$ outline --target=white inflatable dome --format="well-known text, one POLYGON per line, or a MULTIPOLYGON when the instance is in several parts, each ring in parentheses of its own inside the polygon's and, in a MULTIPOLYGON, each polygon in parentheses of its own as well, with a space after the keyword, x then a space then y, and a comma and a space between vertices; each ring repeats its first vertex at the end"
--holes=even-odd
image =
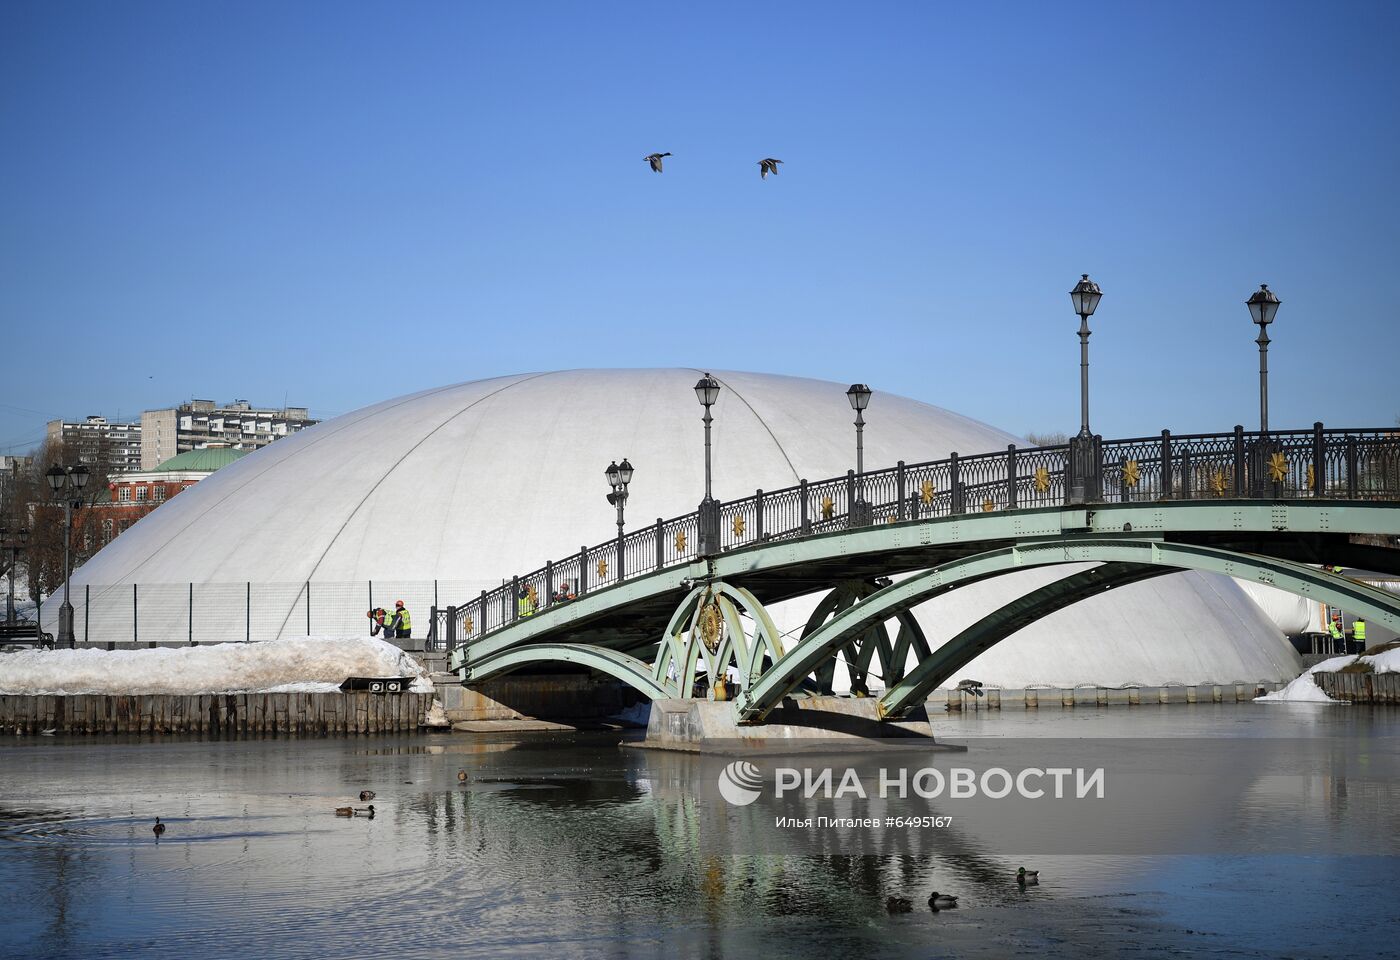
MULTIPOLYGON (((222 469, 139 521, 75 573, 75 593, 88 584, 94 610, 115 598, 129 610, 132 583, 144 597, 140 640, 184 639, 186 616, 147 614, 155 596, 184 597, 173 585, 195 583, 200 597, 216 589, 281 583, 286 590, 258 593, 258 639, 309 632, 298 609, 302 585, 310 582, 314 609, 337 591, 344 593, 345 625, 364 624, 364 583, 395 584, 383 591, 415 591, 415 615, 424 627, 433 579, 442 605, 466 599, 510 577, 609 538, 616 529, 602 472, 611 460, 629 457, 636 469, 627 507, 628 528, 693 510, 703 494, 702 410, 692 391, 699 369, 581 370, 516 375, 423 391, 346 414, 270 445, 222 469)), ((1003 686, 1282 680, 1300 672, 1299 658, 1252 601, 1229 579, 1183 572, 1117 590, 1034 623, 971 665, 965 674, 1003 686)), ((764 374, 711 371, 723 383, 713 426, 715 495, 723 500, 844 473, 854 462, 854 429, 844 384, 764 374)), ((867 468, 1001 449, 1017 438, 975 420, 917 401, 876 391, 867 410, 867 468)), ((945 638, 1002 602, 1063 574, 1028 572, 963 590, 926 606, 919 614, 932 642, 945 638)), ((799 624, 811 602, 793 602, 779 617, 783 629, 799 624)), ((318 611, 315 633, 328 632, 318 611)), ((57 606, 45 604, 46 622, 57 606)))

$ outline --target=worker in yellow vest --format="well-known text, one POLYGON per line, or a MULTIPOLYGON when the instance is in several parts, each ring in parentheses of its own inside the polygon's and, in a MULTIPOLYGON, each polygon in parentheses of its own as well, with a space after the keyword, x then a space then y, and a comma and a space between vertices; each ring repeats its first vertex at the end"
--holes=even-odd
POLYGON ((395 609, 390 624, 394 631, 393 636, 399 639, 406 639, 411 637, 411 617, 402 600, 398 600, 395 605, 395 609))
POLYGON ((1353 638, 1358 646, 1357 653, 1364 653, 1366 646, 1366 622, 1362 619, 1358 617, 1353 624, 1353 638))
POLYGON ((1334 619, 1329 622, 1329 633, 1331 641, 1331 653, 1340 653, 1345 652, 1346 646, 1345 636, 1340 623, 1338 620, 1334 619))

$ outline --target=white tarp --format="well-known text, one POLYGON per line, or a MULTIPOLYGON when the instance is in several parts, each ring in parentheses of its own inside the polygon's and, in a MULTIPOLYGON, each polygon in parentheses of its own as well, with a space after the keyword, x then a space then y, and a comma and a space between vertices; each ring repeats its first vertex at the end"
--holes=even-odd
POLYGON ((1236 581, 1243 590, 1264 612, 1286 636, 1295 636, 1308 633, 1328 633, 1324 604, 1271 586, 1237 578, 1236 581))

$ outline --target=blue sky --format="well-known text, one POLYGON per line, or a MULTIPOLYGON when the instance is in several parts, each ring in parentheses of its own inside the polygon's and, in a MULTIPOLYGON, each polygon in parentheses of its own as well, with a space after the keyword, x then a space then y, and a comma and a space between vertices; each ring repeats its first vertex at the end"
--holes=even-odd
POLYGON ((1077 324, 1066 293, 1085 270, 1106 289, 1092 336, 1094 429, 1106 435, 1209 430, 1257 422, 1257 353, 1244 299, 1264 281, 1283 297, 1270 354, 1273 426, 1391 424, 1400 413, 1396 384, 1400 70, 1392 54, 1400 8, 1390 3, 908 4, 55 3, 11 1, 0 7, 0 306, 7 370, 0 393, 0 452, 18 452, 39 439, 48 416, 123 416, 197 397, 340 412, 423 387, 526 370, 587 366, 715 366, 854 380, 950 407, 1017 432, 1077 428, 1077 324), (658 177, 641 160, 652 150, 674 153, 658 177), (778 178, 760 181, 757 159, 784 159, 778 178))

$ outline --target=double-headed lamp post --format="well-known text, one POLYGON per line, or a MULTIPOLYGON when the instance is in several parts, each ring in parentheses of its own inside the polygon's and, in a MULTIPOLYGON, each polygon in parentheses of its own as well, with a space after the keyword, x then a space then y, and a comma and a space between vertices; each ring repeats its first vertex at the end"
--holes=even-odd
POLYGON ((1259 347, 1260 363, 1260 413, 1261 433, 1268 433, 1268 423, 1267 351, 1270 340, 1268 333, 1268 326, 1273 320, 1281 303, 1280 299, 1269 289, 1267 284, 1261 284, 1260 289, 1254 292, 1246 302, 1251 314, 1253 322, 1259 326, 1259 334, 1256 340, 1259 347))
POLYGON ((70 582, 71 577, 70 548, 72 533, 72 510, 81 505, 81 492, 88 479, 88 470, 80 464, 72 467, 53 466, 46 473, 52 496, 55 500, 62 499, 65 507, 63 535, 64 551, 64 596, 59 615, 59 630, 56 642, 59 646, 76 647, 76 641, 73 628, 74 613, 70 600, 70 582))
POLYGON ((18 555, 24 552, 29 531, 21 527, 0 530, 0 545, 8 554, 8 592, 6 608, 6 625, 13 628, 16 621, 16 612, 14 602, 15 576, 18 555))
POLYGON ((1070 444, 1071 475, 1070 482, 1070 502, 1081 503, 1099 499, 1099 454, 1089 423, 1088 374, 1088 343, 1091 332, 1088 325, 1088 318, 1093 315, 1102 296, 1101 288, 1084 273, 1081 280, 1070 292, 1074 309, 1080 320, 1079 336, 1080 344, 1080 390, 1081 424, 1079 432, 1070 444))
POLYGON ((863 433, 864 421, 863 412, 868 405, 872 391, 866 384, 857 383, 850 386, 845 393, 856 415, 854 423, 856 430, 856 450, 855 497, 850 509, 850 526, 862 526, 869 525, 873 519, 871 509, 863 494, 863 433))
POLYGON ((610 490, 606 500, 616 508, 618 533, 619 540, 624 536, 624 511, 625 503, 628 497, 628 487, 633 476, 634 468, 625 457, 620 465, 615 461, 611 463, 604 473, 610 490))
POLYGON ((705 464, 705 496, 699 507, 698 520, 698 552, 700 556, 711 556, 719 552, 720 540, 719 532, 720 522, 718 502, 713 499, 712 492, 711 426, 712 422, 711 408, 717 401, 720 391, 720 383, 707 372, 696 384, 694 388, 698 400, 704 408, 705 464))

